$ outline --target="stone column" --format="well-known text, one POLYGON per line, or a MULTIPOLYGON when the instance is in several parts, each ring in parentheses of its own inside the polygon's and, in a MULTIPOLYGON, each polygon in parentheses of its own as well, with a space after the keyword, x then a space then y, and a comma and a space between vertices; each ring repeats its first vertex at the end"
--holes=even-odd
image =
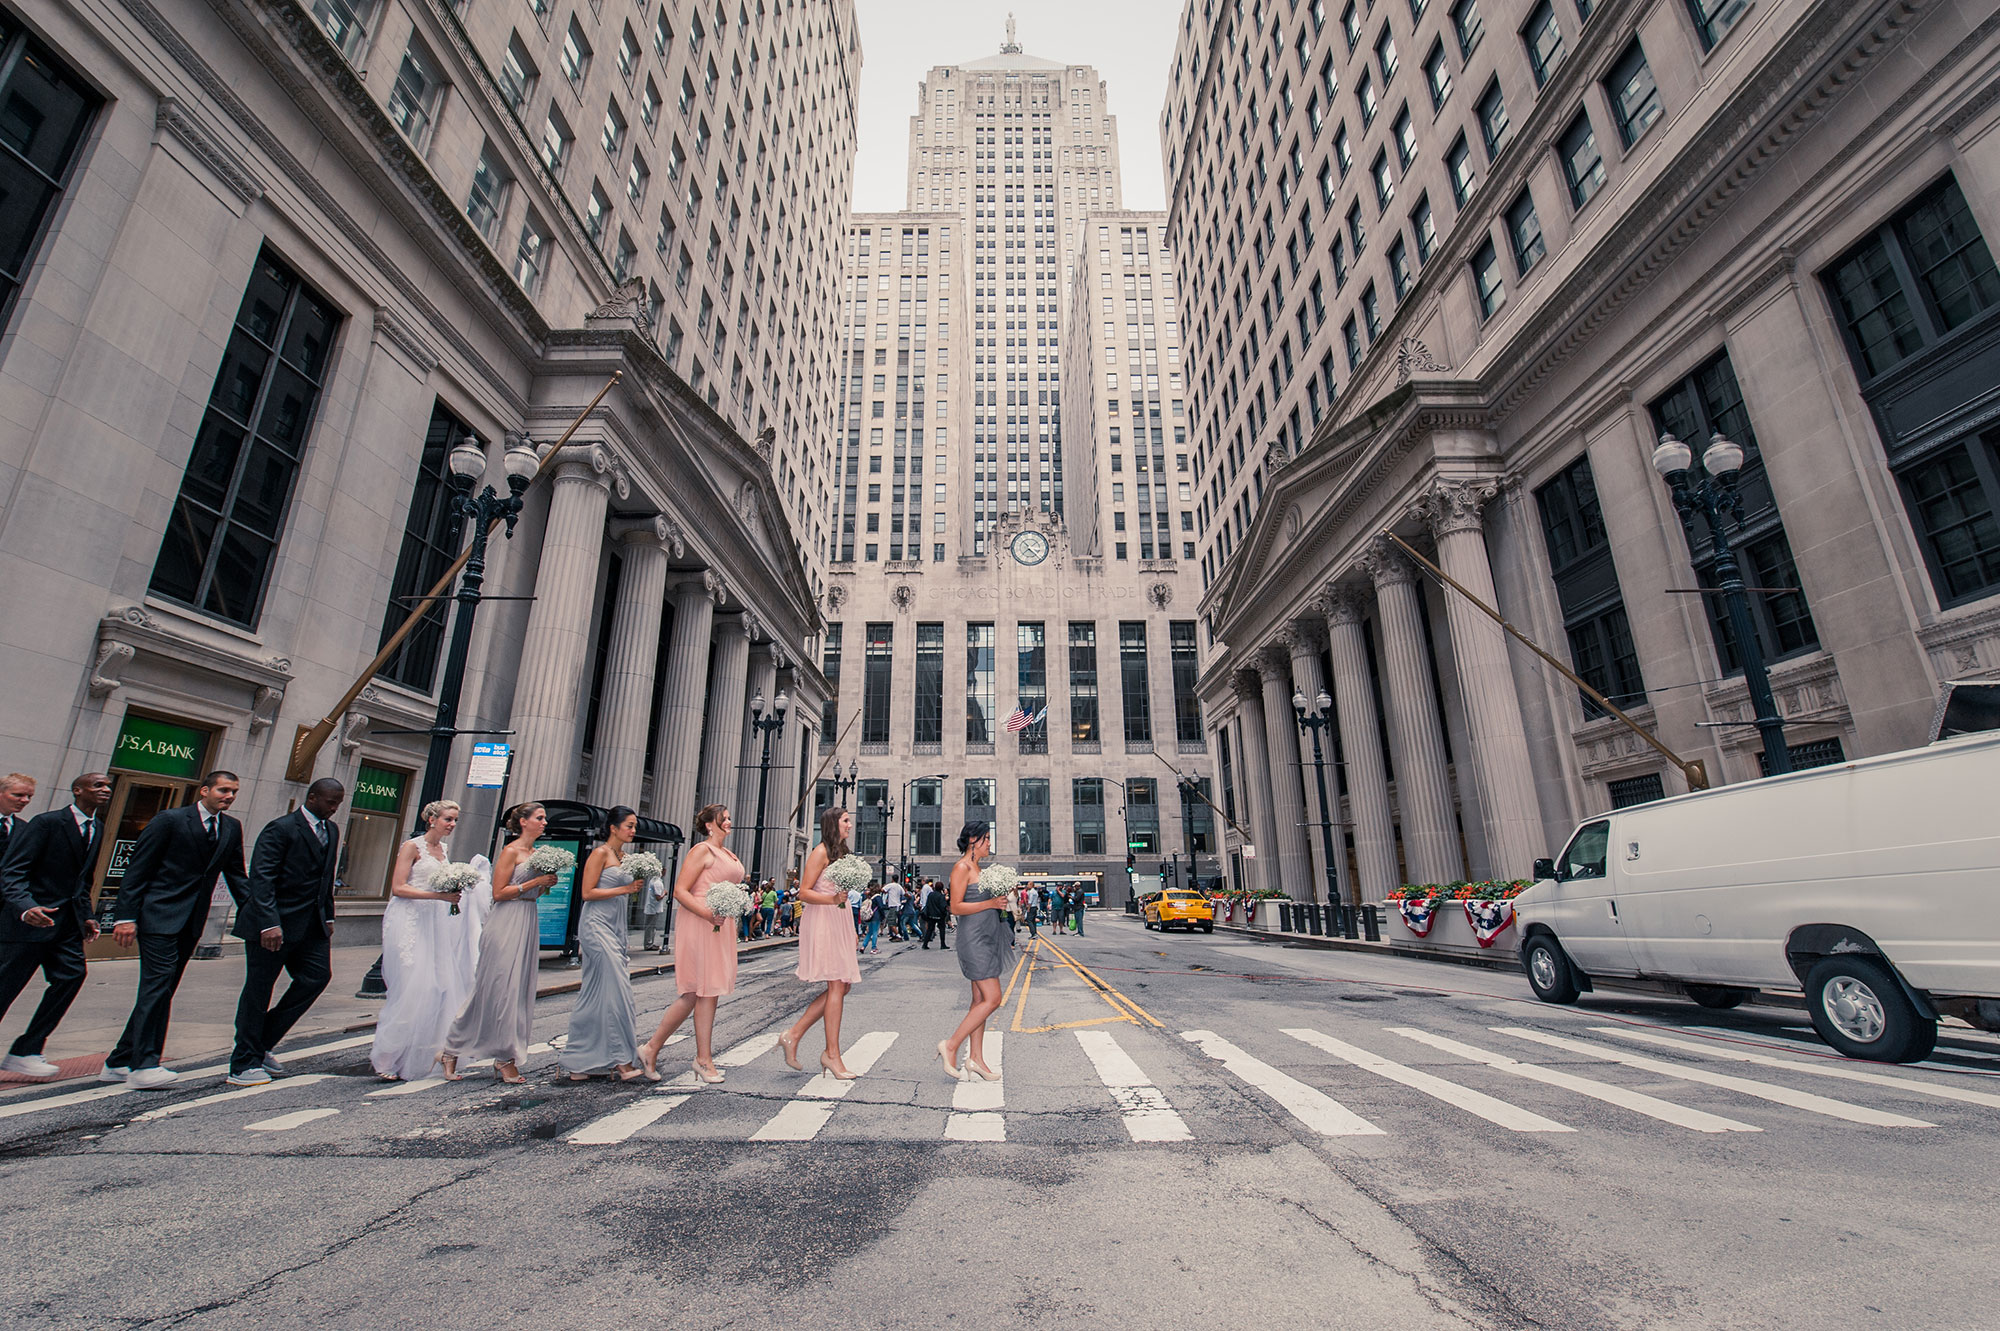
POLYGON ((1287 652, 1281 645, 1265 648, 1259 660, 1276 842, 1278 886, 1295 900, 1317 899, 1321 894, 1313 878, 1314 864, 1304 823, 1308 821, 1299 763, 1298 728, 1292 711, 1290 665, 1287 652))
MULTIPOLYGON (((1314 875, 1315 899, 1324 891, 1332 899, 1338 899, 1345 872, 1344 829, 1339 826, 1338 779, 1332 729, 1320 731, 1319 738, 1322 767, 1315 769, 1312 763, 1312 737, 1297 725, 1294 710, 1294 738, 1301 759, 1300 784, 1307 823, 1330 822, 1333 874, 1329 879, 1327 857, 1328 838, 1317 825, 1304 829, 1314 875), (1322 776, 1328 801, 1323 809, 1318 795, 1322 776)), ((1310 710, 1317 695, 1325 689, 1320 655, 1321 631, 1315 623, 1293 623, 1280 636, 1288 651, 1292 689, 1306 698, 1310 710)))
POLYGON ((750 813, 736 805, 739 773, 737 769, 748 719, 749 622, 742 616, 719 617, 713 624, 714 651, 707 700, 696 803, 697 808, 717 803, 729 806, 734 817, 748 824, 750 813))
MULTIPOLYGON (((757 811, 756 804, 763 744, 763 733, 750 725, 749 698, 763 697, 767 719, 775 697, 777 665, 769 642, 753 643, 748 660, 745 704, 741 717, 743 734, 738 757, 733 809, 740 832, 734 839, 734 848, 748 871, 755 860, 757 811)), ((768 822, 772 800, 767 786, 766 817, 768 822)), ((772 747, 774 764, 779 751, 774 738, 772 747)), ((767 874, 771 871, 768 855, 762 869, 767 874)))
POLYGON ((1242 759, 1246 819, 1253 833, 1257 856, 1251 863, 1254 887, 1277 886, 1279 867, 1270 764, 1261 681, 1255 670, 1242 670, 1233 679, 1238 699, 1238 750, 1242 759))
MULTIPOLYGON (((1543 838, 1520 705, 1502 627, 1455 591, 1444 600, 1472 751, 1470 766, 1479 792, 1491 874, 1496 877, 1526 877, 1543 838)), ((1497 607, 1497 598, 1482 529, 1482 506, 1498 492, 1498 483, 1488 480, 1439 481, 1419 500, 1419 510, 1430 524, 1439 544, 1439 567, 1485 604, 1497 607)))
POLYGON ((722 593, 722 584, 712 571, 679 584, 672 589, 674 616, 666 666, 667 673, 654 742, 654 794, 651 815, 676 826, 692 839, 692 819, 699 806, 696 797, 704 711, 708 694, 708 668, 714 612, 722 593))
POLYGON ((620 543, 622 569, 607 658, 594 751, 591 791, 592 802, 604 806, 624 804, 637 809, 643 781, 658 644, 668 571, 667 530, 663 519, 647 519, 613 526, 620 543))
POLYGON ((1363 566, 1372 574, 1376 588, 1384 683, 1396 756, 1396 778, 1408 875, 1414 883, 1448 882, 1461 877, 1463 860, 1456 828, 1441 727, 1425 646, 1424 611, 1414 569, 1397 548, 1381 542, 1364 557, 1363 566))
POLYGON ((585 710, 583 692, 597 574, 602 549, 610 483, 601 454, 583 448, 581 460, 559 462, 555 472, 532 607, 522 653, 512 711, 517 754, 508 796, 515 801, 575 797, 579 721, 585 710))
POLYGON ((1362 593, 1358 588, 1330 587, 1322 602, 1327 618, 1334 677, 1333 685, 1348 785, 1348 795, 1358 868, 1358 882, 1353 885, 1360 901, 1379 901, 1400 883, 1386 773, 1370 683, 1367 643, 1361 624, 1362 593))

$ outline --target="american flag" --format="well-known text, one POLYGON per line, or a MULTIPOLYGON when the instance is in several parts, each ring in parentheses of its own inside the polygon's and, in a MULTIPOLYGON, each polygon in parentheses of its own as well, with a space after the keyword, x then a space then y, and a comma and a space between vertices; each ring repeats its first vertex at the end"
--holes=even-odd
POLYGON ((1048 710, 1046 706, 1036 713, 1030 713, 1023 705, 1016 708, 1005 723, 1005 729, 1009 732, 1021 732, 1032 726, 1044 718, 1048 710))

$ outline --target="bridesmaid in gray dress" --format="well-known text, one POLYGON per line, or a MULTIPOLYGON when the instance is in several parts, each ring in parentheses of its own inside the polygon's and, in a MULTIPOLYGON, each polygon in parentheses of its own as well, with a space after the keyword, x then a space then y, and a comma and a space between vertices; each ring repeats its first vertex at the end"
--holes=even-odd
POLYGON ((582 964, 581 986, 560 1063, 574 1081, 588 1080, 592 1075, 615 1071, 623 1082, 646 1076, 637 1066, 636 1009, 628 968, 628 902, 642 886, 622 864, 626 848, 637 833, 637 813, 629 807, 616 806, 608 814, 607 840, 590 854, 577 880, 582 904, 577 928, 582 964))
POLYGON ((482 931, 471 996, 451 1026, 439 1059, 446 1079, 458 1080, 457 1063, 461 1057, 493 1057, 496 1076, 509 1085, 523 1082, 517 1065, 531 1042, 539 951, 538 895, 557 882, 556 874, 534 875, 527 861, 548 821, 542 804, 528 803, 509 811, 505 825, 511 838, 494 865, 493 905, 482 931))
POLYGON ((991 853, 990 827, 982 821, 965 825, 958 842, 963 857, 954 865, 950 881, 950 911, 959 921, 957 930, 959 962, 963 976, 971 983, 972 995, 968 1014, 951 1036, 937 1046, 947 1072, 954 1080, 965 1081, 973 1074, 989 1082, 1000 1078, 983 1059, 984 1022, 1001 1004, 1003 992, 998 978, 1006 966, 1011 933, 1001 914, 1010 904, 1004 895, 990 897, 978 885, 979 861, 991 853), (957 1050, 969 1041, 968 1057, 963 1068, 958 1063, 957 1050))

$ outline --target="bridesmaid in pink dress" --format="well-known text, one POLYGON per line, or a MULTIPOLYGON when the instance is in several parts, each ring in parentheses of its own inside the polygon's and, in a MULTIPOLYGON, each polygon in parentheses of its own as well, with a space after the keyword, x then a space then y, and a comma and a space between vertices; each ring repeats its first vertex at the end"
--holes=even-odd
POLYGON ((727 807, 712 804, 697 812, 694 827, 701 840, 689 851, 672 888, 677 911, 671 938, 678 998, 663 1015, 654 1036, 638 1049, 639 1063, 649 1075, 657 1072, 657 1061, 667 1040, 686 1018, 693 1013, 696 1048, 693 1071, 704 1082, 712 1084, 725 1080, 713 1060, 713 1029, 718 997, 733 992, 737 970, 737 931, 733 921, 723 926, 706 906, 706 893, 718 882, 742 882, 745 873, 740 860, 724 846, 733 824, 727 807))
POLYGON ((804 913, 799 927, 799 964, 795 973, 801 981, 826 984, 823 992, 813 999, 796 1023, 778 1039, 786 1061, 794 1070, 802 1070, 797 1055, 798 1044, 814 1023, 823 1020, 826 1046, 819 1063, 828 1074, 840 1080, 853 1080, 858 1076, 847 1069, 840 1052, 840 1027, 846 993, 861 978, 856 957, 856 934, 845 891, 833 886, 817 887, 817 880, 828 865, 849 853, 848 839, 853 827, 851 813, 833 806, 820 814, 821 842, 808 855, 799 884, 804 913))

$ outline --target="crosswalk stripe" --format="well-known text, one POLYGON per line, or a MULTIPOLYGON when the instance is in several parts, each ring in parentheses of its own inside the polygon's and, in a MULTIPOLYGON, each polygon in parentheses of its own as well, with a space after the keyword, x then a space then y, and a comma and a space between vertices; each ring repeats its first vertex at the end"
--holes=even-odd
POLYGON ((1673 1078, 1705 1084, 1862 1125, 1913 1128, 1936 1126, 1926 1121, 1876 1110, 1774 1084, 1677 1064, 1520 1027, 1492 1027, 1499 1033, 1673 1078))
POLYGON ((1763 1131, 1759 1127, 1574 1074, 1518 1060, 1412 1027, 1388 1027, 1389 1032, 1527 1080, 1563 1089, 1681 1127, 1707 1133, 1763 1131))
POLYGON ((1120 1108, 1123 1122, 1130 1138, 1136 1142, 1190 1141, 1193 1137, 1184 1120, 1108 1030, 1078 1030, 1073 1033, 1096 1072, 1120 1108))
MULTIPOLYGON (((971 1080, 960 1082, 954 1088, 952 1100, 953 1113, 948 1116, 945 1127, 946 1139, 962 1141, 1005 1141, 1005 1119, 999 1111, 1004 1107, 1004 1087, 1001 1081, 989 1082, 975 1076, 971 1080)), ((1003 1032, 988 1029, 982 1037, 987 1066, 1004 1075, 1002 1060, 1003 1032)))
POLYGON ((1818 1076, 1882 1086, 1917 1094, 2000 1109, 2000 1095, 1870 1071, 1837 1063, 1821 1063, 1756 1054, 1732 1046, 1697 1042, 1615 1027, 1592 1027, 1595 1032, 1724 1060, 1795 1071, 1818 1076))
POLYGON ((1383 1135, 1385 1131, 1319 1091, 1254 1058, 1212 1031, 1183 1031, 1182 1038, 1196 1045, 1205 1055, 1222 1063, 1226 1070, 1267 1095, 1311 1130, 1324 1136, 1383 1135))
MULTIPOLYGON (((1786 1026, 1784 1030, 1810 1035, 1812 1040, 1798 1040, 1787 1036, 1767 1035, 1762 1042, 1777 1048, 1822 1050, 1826 1047, 1812 1026, 1786 1026)), ((2000 1062, 2000 1053, 1986 1052, 1940 1043, 1935 1053, 1952 1057, 1985 1062, 2000 1062)), ((1934 1068, 1961 1073, 1975 1073, 1982 1076, 2000 1076, 1999 1073, 1941 1062, 1934 1058, 1908 1066, 1934 1068)), ((1726 1027, 1698 1026, 1686 1028, 1743 1039, 1754 1037, 1755 1033, 1726 1027)), ((1955 1029, 1940 1030, 1940 1039, 1963 1037, 1968 1033, 1955 1029)))
POLYGON ((440 1077, 427 1077, 398 1083, 383 1088, 368 1092, 366 1098, 397 1097, 421 1092, 446 1083, 447 1079, 440 1077))
POLYGON ((287 1077, 264 1084, 198 1097, 141 1113, 133 1119, 133 1123, 157 1120, 195 1108, 240 1100, 287 1088, 303 1086, 331 1079, 328 1075, 314 1074, 287 1077))
POLYGON ((650 1096, 634 1104, 593 1121, 566 1139, 571 1145, 604 1145, 621 1143, 639 1129, 649 1125, 686 1102, 691 1097, 685 1094, 650 1096))
POLYGON ((1486 1094, 1393 1061, 1311 1029, 1287 1028, 1282 1033, 1341 1059, 1361 1069, 1413 1089, 1510 1130, 1520 1132, 1571 1132, 1575 1129, 1486 1094))
POLYGON ((319 1107, 299 1110, 254 1123, 245 1125, 244 1130, 268 1132, 286 1131, 317 1120, 337 1115, 341 1111, 333 1107, 319 1107))
MULTIPOLYGON (((855 1084, 821 1072, 796 1093, 797 1097, 749 1137, 751 1141, 811 1141, 831 1118, 835 1107, 828 1101, 844 1098, 855 1084)), ((843 1060, 852 1072, 864 1076, 896 1039, 898 1033, 877 1031, 862 1036, 845 1051, 843 1060)))
MULTIPOLYGON (((141 1092, 129 1085, 107 1083, 43 1098, 38 1098, 0 1107, 0 1120, 35 1112, 141 1092)), ((372 1043, 373 1037, 371 1033, 289 1051, 283 1056, 288 1059, 298 1059, 372 1043)), ((176 1070, 183 1081, 219 1075, 228 1072, 227 1062, 193 1068, 176 1070)))

